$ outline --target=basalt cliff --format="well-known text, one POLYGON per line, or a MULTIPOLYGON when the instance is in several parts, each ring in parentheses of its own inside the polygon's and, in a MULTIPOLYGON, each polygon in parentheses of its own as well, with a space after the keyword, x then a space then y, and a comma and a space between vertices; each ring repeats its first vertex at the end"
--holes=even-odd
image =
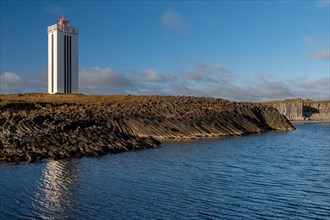
POLYGON ((330 123, 330 100, 326 100, 318 101, 314 100, 292 99, 290 100, 276 101, 265 103, 271 105, 276 108, 277 108, 280 113, 286 116, 289 120, 294 121, 304 121, 319 122, 330 123))
POLYGON ((260 104, 232 102, 221 99, 189 97, 157 96, 116 96, 52 95, 22 95, 16 98, 9 98, 3 94, 0 98, 1 103, 0 108, 0 161, 11 162, 27 161, 32 162, 48 158, 57 159, 87 156, 98 156, 110 153, 141 149, 154 148, 160 145, 160 141, 167 139, 182 139, 235 136, 261 133, 269 130, 280 131, 290 131, 295 129, 287 118, 274 107, 260 104))

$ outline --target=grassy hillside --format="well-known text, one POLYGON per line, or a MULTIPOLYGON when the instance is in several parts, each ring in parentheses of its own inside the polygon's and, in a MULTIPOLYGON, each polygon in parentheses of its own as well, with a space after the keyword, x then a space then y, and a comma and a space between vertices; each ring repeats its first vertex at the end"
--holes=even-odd
POLYGON ((62 104, 66 103, 79 104, 98 105, 120 103, 124 104, 129 103, 147 103, 151 99, 155 99, 159 96, 142 96, 120 95, 94 95, 72 94, 19 94, 21 95, 13 94, 7 95, 0 95, 0 105, 4 105, 10 103, 53 103, 62 104))

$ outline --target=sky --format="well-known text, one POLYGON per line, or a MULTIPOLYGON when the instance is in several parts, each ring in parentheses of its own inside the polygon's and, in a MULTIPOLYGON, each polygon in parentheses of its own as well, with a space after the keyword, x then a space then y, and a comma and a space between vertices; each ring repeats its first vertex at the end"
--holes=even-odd
POLYGON ((330 100, 330 56, 329 52, 330 42, 330 0, 303 0, 215 1, 1 1, 0 16, 0 94, 34 92, 47 93, 47 51, 48 47, 47 27, 53 25, 63 16, 70 21, 70 25, 79 29, 79 92, 86 94, 177 95, 215 97, 238 101, 262 101, 297 98, 324 100, 330 100))

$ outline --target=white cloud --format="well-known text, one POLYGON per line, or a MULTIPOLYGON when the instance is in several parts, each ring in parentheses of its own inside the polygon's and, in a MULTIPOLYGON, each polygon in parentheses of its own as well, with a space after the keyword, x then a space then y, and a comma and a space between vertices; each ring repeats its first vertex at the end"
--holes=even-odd
POLYGON ((312 57, 312 58, 320 60, 330 60, 330 51, 328 50, 320 50, 320 51, 311 55, 312 57))
POLYGON ((6 72, 1 75, 0 76, 0 92, 3 93, 7 93, 28 92, 46 92, 47 86, 47 78, 46 74, 41 73, 35 74, 28 78, 24 78, 15 73, 10 72, 6 72))
POLYGON ((156 73, 157 72, 151 69, 148 69, 144 71, 141 76, 147 80, 152 81, 157 81, 161 80, 161 76, 160 75, 156 73))
POLYGON ((321 7, 327 7, 328 5, 328 8, 330 4, 330 0, 319 0, 318 2, 318 6, 321 7))
POLYGON ((24 82, 22 78, 16 74, 11 72, 5 72, 4 74, 0 75, 0 90, 1 92, 6 91, 17 91, 21 90, 24 86, 24 82))
POLYGON ((311 49, 315 48, 319 43, 319 40, 314 37, 306 36, 304 36, 303 39, 303 43, 305 44, 306 48, 311 49))
POLYGON ((46 6, 44 9, 45 11, 51 14, 56 15, 63 15, 64 11, 65 10, 61 7, 57 5, 53 5, 51 6, 46 6))
POLYGON ((258 75, 252 79, 253 83, 250 84, 242 83, 238 86, 234 81, 224 82, 219 82, 211 84, 203 84, 205 87, 195 88, 191 86, 186 87, 185 95, 191 95, 213 97, 220 97, 226 99, 240 101, 260 101, 277 100, 293 98, 315 99, 328 100, 330 99, 329 95, 329 77, 324 77, 320 79, 313 80, 297 79, 293 78, 280 80, 268 75, 258 75))
POLYGON ((157 73, 155 70, 151 69, 147 69, 141 72, 135 72, 133 76, 134 79, 138 81, 154 82, 158 82, 162 81, 162 82, 175 79, 173 77, 173 76, 165 74, 157 73))
POLYGON ((187 33, 188 31, 188 26, 183 16, 181 15, 177 12, 173 10, 168 10, 162 15, 161 20, 162 23, 164 28, 176 30, 183 33, 187 33))
POLYGON ((220 80, 221 81, 228 81, 232 76, 231 72, 223 66, 219 64, 208 64, 197 61, 193 61, 194 69, 192 70, 184 70, 182 71, 182 75, 185 79, 199 81, 197 82, 204 81, 215 82, 220 80))
MULTIPOLYGON (((152 69, 147 69, 143 71, 134 70, 125 73, 106 68, 94 67, 81 69, 79 72, 79 92, 89 94, 134 94, 138 95, 142 94, 167 95, 183 95, 213 97, 218 97, 231 100, 242 101, 264 101, 278 99, 299 98, 308 99, 322 99, 329 100, 330 83, 330 78, 326 77, 310 80, 302 77, 296 78, 279 79, 271 75, 257 75, 249 79, 249 83, 239 79, 225 67, 219 64, 210 64, 194 61, 192 70, 180 70, 175 72, 160 73, 152 69)), ((34 92, 47 92, 47 73, 36 74, 28 79, 22 77, 15 73, 7 72, 0 75, 1 85, 1 93, 34 92)))
POLYGON ((134 88, 133 84, 126 78, 125 74, 118 73, 109 68, 104 68, 95 67, 91 68, 84 68, 79 71, 79 89, 81 92, 92 93, 126 93, 134 88))
POLYGON ((18 84, 22 82, 23 81, 22 78, 17 75, 17 74, 9 72, 6 72, 0 76, 1 82, 1 83, 8 84, 18 84))
POLYGON ((301 84, 303 88, 316 89, 320 88, 325 90, 329 88, 330 80, 330 78, 328 77, 324 77, 316 80, 311 81, 307 81, 307 82, 303 80, 303 82, 301 82, 301 84))

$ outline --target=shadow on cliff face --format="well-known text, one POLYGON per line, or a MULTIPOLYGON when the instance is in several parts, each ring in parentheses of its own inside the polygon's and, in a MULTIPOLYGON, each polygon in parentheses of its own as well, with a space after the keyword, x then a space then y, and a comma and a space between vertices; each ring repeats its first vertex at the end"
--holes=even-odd
POLYGON ((319 109, 313 107, 307 106, 303 106, 303 113, 305 117, 309 117, 316 113, 320 113, 319 109))
POLYGON ((78 105, 74 103, 60 103, 56 102, 52 103, 44 102, 39 102, 29 103, 31 102, 17 101, 19 102, 15 102, 4 104, 5 105, 0 105, 0 112, 1 110, 6 111, 4 110, 17 111, 26 110, 28 111, 37 110, 44 107, 54 107, 67 106, 65 107, 72 106, 79 106, 79 103, 78 105))
POLYGON ((10 110, 8 109, 13 110, 35 110, 39 108, 33 103, 18 102, 16 103, 9 103, 2 106, 0 106, 0 110, 10 110))

